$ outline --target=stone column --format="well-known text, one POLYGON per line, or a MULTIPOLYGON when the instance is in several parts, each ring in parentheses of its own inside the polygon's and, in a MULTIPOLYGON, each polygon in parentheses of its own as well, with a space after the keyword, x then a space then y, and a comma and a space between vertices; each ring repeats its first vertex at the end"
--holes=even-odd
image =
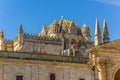
POLYGON ((110 80, 110 75, 111 77, 110 73, 110 69, 111 67, 110 64, 111 66, 111 61, 107 59, 103 59, 99 60, 99 63, 97 64, 98 72, 98 79, 101 80, 110 80))

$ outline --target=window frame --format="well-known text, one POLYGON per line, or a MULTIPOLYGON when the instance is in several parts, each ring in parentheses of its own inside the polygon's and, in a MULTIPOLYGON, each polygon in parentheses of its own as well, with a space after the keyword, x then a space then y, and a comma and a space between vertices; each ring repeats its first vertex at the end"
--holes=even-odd
POLYGON ((54 75, 54 80, 56 80, 56 76, 55 73, 50 73, 49 78, 49 80, 53 80, 51 79, 51 75, 54 75))
POLYGON ((80 78, 79 80, 86 80, 84 78, 80 78))
POLYGON ((18 77, 22 77, 21 78, 20 80, 24 80, 24 77, 21 75, 16 75, 16 80, 19 80, 18 77))

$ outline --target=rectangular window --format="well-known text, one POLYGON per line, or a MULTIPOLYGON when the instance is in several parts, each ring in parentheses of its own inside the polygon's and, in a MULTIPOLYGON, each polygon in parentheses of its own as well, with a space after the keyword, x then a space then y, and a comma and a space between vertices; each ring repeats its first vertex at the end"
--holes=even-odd
POLYGON ((23 80, 23 76, 16 76, 16 80, 23 80))
POLYGON ((79 80, 86 80, 84 78, 80 78, 79 80))

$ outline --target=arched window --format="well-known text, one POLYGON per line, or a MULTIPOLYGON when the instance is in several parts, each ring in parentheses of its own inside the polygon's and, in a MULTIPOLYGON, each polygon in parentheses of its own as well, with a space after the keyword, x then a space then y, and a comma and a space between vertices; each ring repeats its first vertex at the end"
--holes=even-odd
POLYGON ((55 80, 55 74, 51 73, 50 76, 50 80, 55 80))
POLYGON ((66 50, 66 41, 64 41, 64 50, 66 50))

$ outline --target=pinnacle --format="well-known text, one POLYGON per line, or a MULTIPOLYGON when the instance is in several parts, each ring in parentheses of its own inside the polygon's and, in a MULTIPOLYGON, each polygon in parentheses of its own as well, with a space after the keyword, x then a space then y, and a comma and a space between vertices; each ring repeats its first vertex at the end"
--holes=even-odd
POLYGON ((22 23, 21 25, 20 23, 19 34, 23 33, 22 23))
POLYGON ((99 22, 97 18, 96 19, 95 30, 95 35, 100 35, 100 31, 99 22))
POLYGON ((108 32, 106 20, 104 20, 103 27, 103 36, 106 37, 108 36, 108 32))

